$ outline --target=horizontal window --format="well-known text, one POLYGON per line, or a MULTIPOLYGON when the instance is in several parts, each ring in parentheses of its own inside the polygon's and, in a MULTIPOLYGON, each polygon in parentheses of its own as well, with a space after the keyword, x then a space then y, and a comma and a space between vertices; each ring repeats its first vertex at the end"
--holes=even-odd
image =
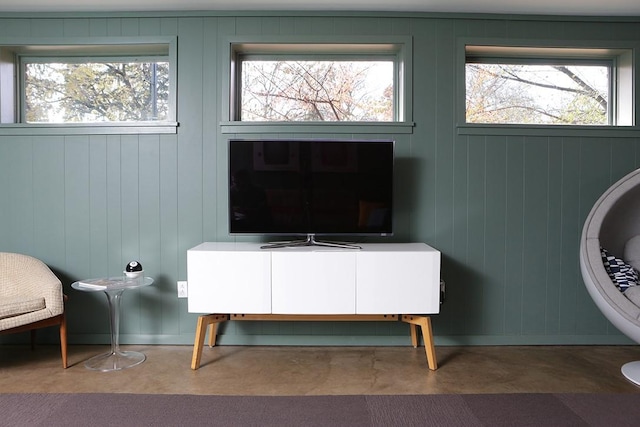
POLYGON ((465 122, 472 124, 597 125, 629 125, 632 121, 632 107, 630 94, 632 85, 629 73, 631 52, 622 50, 473 46, 466 46, 465 57, 465 122))
POLYGON ((23 58, 22 64, 24 87, 23 117, 26 123, 73 123, 151 121, 165 121, 169 119, 169 63, 147 57, 135 62, 131 59, 104 59, 100 61, 80 62, 69 59, 52 61, 46 58, 23 58))
POLYGON ((49 125, 134 124, 164 124, 175 122, 175 61, 174 42, 154 43, 35 45, 0 46, 0 93, 2 100, 0 106, 1 124, 49 125))
POLYGON ((230 88, 230 121, 245 123, 289 123, 294 122, 333 123, 344 122, 391 123, 406 122, 408 115, 410 102, 407 67, 409 62, 407 42, 397 43, 286 43, 231 43, 232 54, 230 88))
POLYGON ((274 60, 244 59, 242 63, 240 117, 241 121, 378 121, 383 122, 394 121, 394 60, 359 61, 355 60, 274 60))

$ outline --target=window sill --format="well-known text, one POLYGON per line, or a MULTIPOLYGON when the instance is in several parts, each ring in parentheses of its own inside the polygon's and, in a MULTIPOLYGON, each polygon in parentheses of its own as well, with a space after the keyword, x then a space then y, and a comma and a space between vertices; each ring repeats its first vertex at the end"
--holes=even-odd
POLYGON ((220 125, 222 134, 268 134, 272 133, 276 134, 289 133, 311 133, 315 134, 332 133, 384 134, 409 134, 413 132, 414 122, 294 122, 243 122, 235 121, 233 122, 222 122, 220 125))
POLYGON ((142 123, 120 123, 116 124, 112 123, 75 124, 0 124, 0 136, 27 136, 50 135, 88 135, 111 134, 175 134, 179 125, 177 122, 146 122, 142 123))
POLYGON ((489 135, 500 136, 518 136, 581 137, 640 137, 640 128, 633 126, 581 126, 559 125, 517 125, 471 124, 457 125, 457 135, 470 135, 485 136, 489 135))

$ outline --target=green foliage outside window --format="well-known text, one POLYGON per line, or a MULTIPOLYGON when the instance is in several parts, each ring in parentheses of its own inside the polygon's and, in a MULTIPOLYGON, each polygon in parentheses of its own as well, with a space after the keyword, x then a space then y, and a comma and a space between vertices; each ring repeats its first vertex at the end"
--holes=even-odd
POLYGON ((26 123, 72 123, 158 121, 167 120, 169 115, 169 62, 61 62, 25 61, 23 65, 24 69, 24 104, 23 109, 26 123))

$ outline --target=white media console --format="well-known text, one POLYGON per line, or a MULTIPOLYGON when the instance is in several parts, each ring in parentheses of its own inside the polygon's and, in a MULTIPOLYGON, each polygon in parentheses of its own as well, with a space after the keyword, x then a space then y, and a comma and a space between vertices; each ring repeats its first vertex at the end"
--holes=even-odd
POLYGON ((437 369, 430 319, 427 315, 438 313, 440 304, 440 252, 424 243, 380 244, 362 244, 360 250, 329 248, 315 246, 272 249, 261 249, 259 243, 205 242, 187 251, 188 309, 189 313, 206 313, 198 318, 192 363, 192 370, 199 367, 206 330, 209 326, 209 346, 215 345, 217 323, 231 320, 308 320, 401 321, 409 323, 413 347, 417 347, 417 326, 421 327, 429 369, 437 369))

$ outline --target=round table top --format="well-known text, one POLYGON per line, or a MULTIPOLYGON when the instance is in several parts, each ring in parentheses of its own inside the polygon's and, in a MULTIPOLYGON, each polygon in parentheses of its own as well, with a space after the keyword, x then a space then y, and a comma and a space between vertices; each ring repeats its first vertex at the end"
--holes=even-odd
POLYGON ((101 291, 110 291, 132 289, 150 285, 154 282, 153 278, 149 277, 130 278, 123 275, 124 276, 119 276, 104 278, 96 278, 77 281, 71 284, 71 287, 76 290, 92 292, 101 291))

